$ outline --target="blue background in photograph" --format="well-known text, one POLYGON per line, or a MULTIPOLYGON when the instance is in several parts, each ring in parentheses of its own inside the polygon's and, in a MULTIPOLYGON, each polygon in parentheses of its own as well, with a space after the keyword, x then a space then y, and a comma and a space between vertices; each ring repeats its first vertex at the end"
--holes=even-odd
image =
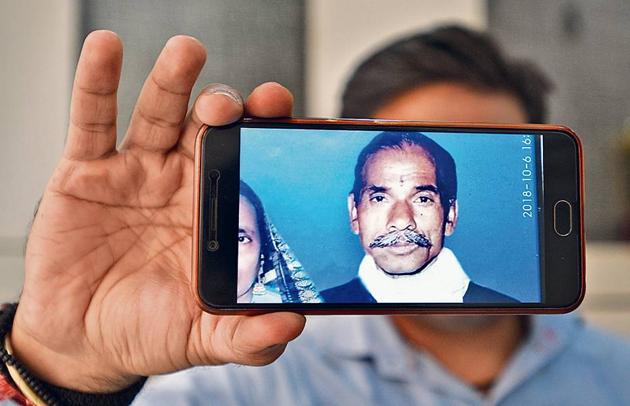
MULTIPOLYGON (((320 130, 244 128, 241 139, 241 178, 251 186, 261 199, 268 215, 320 290, 344 283, 356 276, 359 264, 364 254, 357 236, 350 231, 347 208, 347 196, 352 186, 356 159, 360 151, 379 131, 340 131, 320 130)), ((471 280, 525 302, 540 302, 540 277, 538 251, 538 232, 536 204, 533 218, 523 218, 521 195, 524 189, 521 173, 523 166, 522 135, 442 133, 424 132, 452 154, 457 166, 458 186, 459 220, 454 234, 446 239, 445 245, 453 250, 471 280)))

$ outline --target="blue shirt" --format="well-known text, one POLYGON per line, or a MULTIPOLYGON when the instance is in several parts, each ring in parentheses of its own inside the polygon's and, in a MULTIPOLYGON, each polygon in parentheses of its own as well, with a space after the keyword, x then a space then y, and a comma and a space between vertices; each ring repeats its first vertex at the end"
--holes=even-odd
POLYGON ((430 354, 414 349, 402 339, 386 316, 309 317, 304 333, 287 347, 285 354, 272 364, 264 367, 228 366, 200 367, 165 376, 151 378, 134 403, 138 405, 168 404, 173 405, 362 405, 630 405, 630 344, 586 326, 577 316, 532 316, 530 334, 513 356, 489 392, 484 394, 460 381, 441 366, 430 354))

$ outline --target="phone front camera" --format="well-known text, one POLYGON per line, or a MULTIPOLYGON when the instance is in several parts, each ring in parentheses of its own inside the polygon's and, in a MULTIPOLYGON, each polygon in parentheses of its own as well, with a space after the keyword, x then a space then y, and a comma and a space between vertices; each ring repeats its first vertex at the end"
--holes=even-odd
POLYGON ((216 169, 211 169, 213 170, 210 170, 208 175, 211 180, 217 180, 220 176, 220 171, 216 169))

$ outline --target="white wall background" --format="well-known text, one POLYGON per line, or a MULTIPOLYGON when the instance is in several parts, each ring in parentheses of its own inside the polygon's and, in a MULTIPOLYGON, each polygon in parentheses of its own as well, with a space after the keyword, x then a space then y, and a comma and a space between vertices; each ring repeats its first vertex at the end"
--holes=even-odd
POLYGON ((77 4, 72 0, 61 0, 46 2, 31 0, 3 1, 0 6, 0 117, 0 203, 0 299, 4 301, 16 297, 22 278, 22 251, 24 241, 35 206, 55 165, 61 154, 65 136, 72 79, 76 57, 75 53, 77 37, 77 4))
POLYGON ((474 28, 483 29, 486 25, 486 2, 482 0, 423 0, 307 0, 306 40, 306 112, 309 117, 336 117, 340 110, 339 101, 347 78, 358 63, 379 47, 405 34, 414 32, 447 22, 457 22, 474 28))
POLYGON ((2 202, 14 201, 9 210, 0 210, 1 236, 6 237, 23 237, 26 232, 26 225, 32 214, 34 206, 61 152, 66 131, 67 113, 75 60, 76 28, 73 1, 67 0, 50 2, 26 1, 3 1, 0 16, 0 56, 0 90, 0 133, 2 137, 2 158, 0 162, 0 175, 2 179, 2 202))

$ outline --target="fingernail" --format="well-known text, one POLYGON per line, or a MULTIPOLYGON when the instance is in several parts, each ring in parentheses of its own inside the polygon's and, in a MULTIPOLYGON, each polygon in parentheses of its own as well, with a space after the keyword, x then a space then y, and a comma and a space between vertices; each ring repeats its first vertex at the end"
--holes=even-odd
POLYGON ((233 101, 242 106, 243 104, 243 100, 241 96, 237 91, 230 87, 226 85, 218 83, 214 83, 206 86, 202 91, 202 93, 209 94, 218 94, 226 96, 232 99, 233 101))

